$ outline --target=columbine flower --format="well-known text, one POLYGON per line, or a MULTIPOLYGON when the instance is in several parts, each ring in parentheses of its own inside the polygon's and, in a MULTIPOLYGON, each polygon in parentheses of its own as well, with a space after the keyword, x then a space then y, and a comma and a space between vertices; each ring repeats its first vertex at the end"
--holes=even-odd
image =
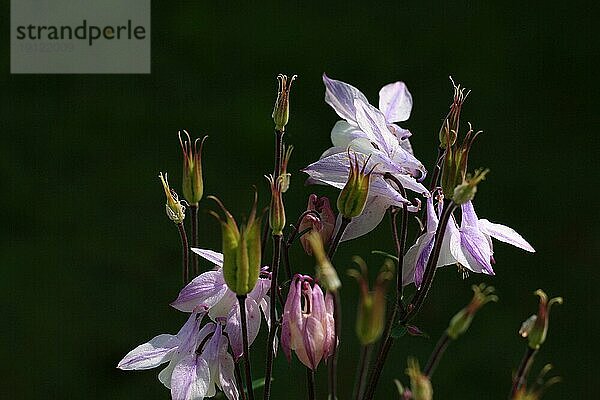
POLYGON ((295 275, 292 281, 284 310, 281 337, 281 344, 289 361, 291 357, 291 350, 295 351, 300 361, 309 368, 315 370, 322 359, 330 356, 334 348, 335 330, 333 314, 334 304, 330 294, 324 295, 319 285, 315 284, 311 287, 313 280, 309 276, 295 275))
MULTIPOLYGON (((170 305, 179 310, 185 312, 191 312, 200 306, 206 308, 211 319, 215 320, 226 319, 225 331, 229 337, 234 356, 237 360, 243 353, 243 346, 241 332, 241 321, 239 304, 235 293, 229 289, 225 282, 222 269, 223 263, 223 254, 214 251, 203 249, 192 248, 192 251, 216 265, 218 269, 202 273, 181 290, 177 299, 170 305)), ((248 295, 246 299, 246 307, 248 326, 248 343, 252 344, 259 332, 261 322, 260 313, 261 309, 269 327, 270 326, 269 313, 269 297, 267 293, 270 287, 270 280, 266 278, 259 278, 254 288, 248 295)))
POLYGON ((404 187, 418 193, 427 194, 427 189, 416 180, 424 178, 426 172, 421 162, 414 157, 409 141, 410 132, 401 128, 393 123, 408 119, 412 105, 412 99, 403 82, 397 82, 384 86, 380 92, 379 110, 372 106, 361 92, 352 86, 343 82, 330 79, 324 74, 323 78, 326 88, 325 100, 345 121, 337 122, 331 133, 333 147, 324 152, 320 160, 306 167, 303 171, 310 176, 308 182, 330 185, 342 189, 346 184, 350 163, 346 154, 348 148, 371 157, 376 165, 370 185, 369 196, 364 213, 352 221, 346 230, 342 240, 349 240, 367 233, 376 227, 382 219, 387 208, 391 205, 402 205, 410 202, 399 194, 397 188, 383 179, 384 173, 391 173, 401 182, 404 187))
MULTIPOLYGON (((307 211, 313 210, 319 213, 319 219, 309 214, 304 217, 299 227, 299 231, 301 232, 309 228, 319 233, 325 246, 328 245, 332 237, 335 225, 335 217, 328 198, 326 197, 319 197, 315 194, 311 194, 308 200, 307 211)), ((305 251, 308 255, 312 255, 312 250, 306 235, 303 235, 300 239, 302 245, 305 251)))
MULTIPOLYGON (((494 274, 492 263, 494 263, 492 237, 498 240, 530 252, 536 252, 533 248, 524 238, 511 228, 491 222, 486 219, 478 219, 471 200, 461 206, 462 211, 460 229, 452 216, 449 221, 444 236, 442 246, 436 267, 454 264, 458 265, 476 273, 494 274)), ((428 198, 427 203, 427 231, 417 239, 416 243, 409 249, 404 258, 404 267, 403 284, 406 285, 414 281, 418 288, 421 283, 425 267, 433 248, 438 221, 438 217, 433 204, 433 198, 428 198)))
POLYGON ((222 333, 222 328, 220 324, 209 323, 200 329, 200 324, 206 312, 205 308, 200 308, 192 313, 185 324, 176 335, 164 334, 159 335, 132 350, 119 362, 118 367, 123 370, 142 370, 154 368, 164 363, 169 362, 168 366, 159 373, 159 379, 166 387, 171 389, 172 400, 201 400, 205 397, 213 397, 216 393, 215 386, 220 388, 230 400, 235 400, 239 398, 239 394, 235 386, 233 357, 227 352, 228 343, 227 339, 222 333))

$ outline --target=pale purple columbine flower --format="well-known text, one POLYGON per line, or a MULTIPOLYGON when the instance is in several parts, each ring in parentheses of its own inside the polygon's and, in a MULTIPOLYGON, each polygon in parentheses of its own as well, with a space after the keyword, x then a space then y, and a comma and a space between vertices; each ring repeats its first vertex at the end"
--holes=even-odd
POLYGON ((287 359, 291 360, 291 350, 294 350, 299 360, 310 369, 315 370, 322 359, 329 357, 334 350, 335 332, 335 326, 333 314, 334 310, 333 298, 329 292, 324 296, 318 284, 310 285, 314 282, 311 277, 297 274, 292 281, 284 309, 281 337, 281 344, 287 359))
MULTIPOLYGON (((234 356, 237 360, 243 353, 243 345, 241 331, 241 320, 239 303, 235 293, 228 288, 225 282, 222 269, 223 261, 223 254, 211 250, 192 248, 192 251, 210 261, 218 267, 216 270, 204 272, 195 278, 186 286, 182 289, 177 299, 170 305, 179 310, 185 312, 191 312, 198 307, 204 307, 208 309, 208 315, 212 320, 225 319, 226 323, 225 329, 230 341, 234 356)), ((269 308, 270 300, 267 294, 270 287, 270 280, 266 278, 259 278, 253 290, 246 296, 246 308, 248 328, 248 341, 251 345, 259 333, 261 321, 260 313, 261 309, 269 327, 270 325, 269 308)))
MULTIPOLYGON (((461 223, 459 228, 453 216, 449 220, 444 236, 440 253, 437 263, 437 267, 453 264, 457 264, 473 272, 494 275, 493 265, 493 248, 491 237, 529 252, 535 252, 532 246, 519 234, 510 227, 490 222, 486 219, 478 219, 471 201, 461 205, 461 223)), ((425 268, 433 248, 438 221, 438 215, 433 204, 433 196, 427 200, 427 229, 407 252, 404 258, 403 269, 403 284, 407 285, 413 282, 420 288, 425 268)))
POLYGON ((227 339, 222 333, 221 324, 209 323, 200 329, 200 325, 207 310, 202 308, 200 312, 192 312, 184 325, 176 335, 164 334, 159 335, 132 350, 119 362, 118 367, 123 370, 142 370, 154 368, 164 363, 169 362, 168 366, 159 373, 159 380, 169 389, 173 400, 201 400, 205 397, 213 397, 216 393, 216 387, 222 390, 229 400, 236 400, 240 397, 235 385, 233 357, 227 352, 228 344, 227 339))
POLYGON ((426 171, 422 163, 414 157, 409 141, 410 132, 394 124, 408 119, 412 106, 412 98, 403 82, 396 82, 385 86, 380 90, 379 109, 371 105, 361 91, 346 83, 322 76, 326 89, 325 100, 345 121, 338 121, 331 132, 332 147, 323 153, 320 160, 307 166, 303 171, 309 175, 308 183, 326 184, 342 189, 347 181, 350 162, 347 153, 348 148, 371 157, 371 162, 376 165, 371 181, 368 200, 363 214, 353 220, 345 231, 342 240, 349 240, 368 233, 380 223, 387 208, 391 205, 400 206, 410 202, 399 193, 396 186, 384 180, 383 175, 388 172, 395 176, 405 188, 427 196, 429 191, 418 181, 425 177, 426 171))

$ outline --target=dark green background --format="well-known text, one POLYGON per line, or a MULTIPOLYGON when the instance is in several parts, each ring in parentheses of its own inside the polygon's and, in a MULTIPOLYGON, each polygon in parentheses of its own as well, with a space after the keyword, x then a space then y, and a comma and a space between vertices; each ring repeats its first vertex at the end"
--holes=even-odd
MULTIPOLYGON (((122 355, 158 333, 177 331, 185 316, 168 306, 180 290, 179 241, 175 227, 164 215, 164 197, 156 174, 169 170, 173 186, 179 187, 181 157, 176 132, 184 127, 197 136, 209 134, 204 156, 206 193, 218 195, 237 216, 249 212, 253 183, 259 186, 261 205, 268 197, 263 175, 272 169, 273 132, 270 116, 275 94, 275 76, 280 72, 300 75, 293 90, 288 142, 294 145, 292 190, 286 195, 288 215, 295 220, 310 192, 329 194, 335 201, 335 190, 303 186, 304 175, 295 171, 316 159, 329 144, 329 131, 338 117, 323 101, 322 72, 356 85, 376 104, 379 87, 394 80, 405 80, 415 100, 411 119, 403 125, 414 133, 412 142, 418 157, 428 166, 433 161, 438 128, 450 102, 450 76, 472 90, 462 118, 485 131, 474 147, 470 167, 488 166, 492 171, 476 197, 479 216, 514 227, 538 249, 534 256, 498 242, 495 249, 497 277, 472 276, 463 281, 453 267, 441 270, 417 324, 432 338, 404 338, 395 345, 382 376, 378 399, 393 398, 393 377, 407 381, 404 371, 408 354, 424 362, 450 317, 471 298, 470 285, 484 280, 496 286, 502 302, 484 307, 466 336, 451 346, 433 379, 436 398, 501 399, 507 396, 511 377, 526 345, 516 333, 522 321, 537 310, 534 289, 543 288, 551 295, 564 295, 565 304, 552 310, 549 335, 533 369, 534 374, 548 361, 565 380, 548 391, 547 399, 592 399, 598 321, 596 294, 599 240, 597 211, 598 81, 593 57, 598 55, 597 36, 588 4, 573 2, 461 2, 362 4, 333 3, 232 5, 204 1, 152 2, 152 75, 9 75, 9 17, 0 21, 5 43, 0 66, 0 126, 2 130, 0 157, 2 240, 0 383, 0 397, 15 399, 63 398, 122 399, 167 399, 170 394, 156 379, 158 371, 124 372, 114 368, 122 355)), ((343 281, 344 329, 340 358, 341 399, 349 399, 358 351, 353 331, 356 284, 344 274, 353 253, 365 256, 375 273, 382 259, 367 255, 370 249, 392 250, 387 220, 372 235, 342 245, 335 261, 343 281)), ((277 361, 274 386, 276 398, 302 399, 304 395, 304 373, 295 359, 290 367, 282 356, 277 361)), ((219 248, 218 225, 205 213, 201 214, 202 247, 219 248)), ((313 261, 295 249, 296 268, 311 272, 313 261)), ((255 376, 262 370, 263 335, 255 344, 255 376)), ((325 398, 325 367, 318 368, 319 398, 325 398)), ((9 16, 9 2, 3 1, 1 14, 9 16)), ((201 208, 215 208, 204 199, 201 208)))

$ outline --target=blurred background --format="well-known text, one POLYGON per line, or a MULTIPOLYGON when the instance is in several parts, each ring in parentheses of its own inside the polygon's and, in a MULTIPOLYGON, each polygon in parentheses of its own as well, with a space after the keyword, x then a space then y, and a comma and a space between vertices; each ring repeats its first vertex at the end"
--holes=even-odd
MULTIPOLYGON (((576 2, 470 2, 308 3, 257 2, 245 5, 198 1, 152 3, 152 73, 148 75, 9 75, 8 35, 0 66, 0 123, 3 139, 0 146, 0 178, 4 183, 2 201, 0 308, 4 327, 0 331, 0 398, 167 399, 170 393, 157 381, 158 370, 130 372, 115 369, 123 354, 159 333, 176 333, 186 316, 168 306, 180 289, 180 250, 177 230, 164 214, 164 197, 157 172, 168 171, 173 185, 180 192, 181 157, 176 131, 187 128, 194 136, 210 135, 204 149, 205 193, 219 196, 236 216, 248 215, 254 185, 258 186, 261 206, 269 201, 264 174, 272 170, 274 139, 271 116, 278 73, 299 74, 292 95, 287 141, 297 147, 291 160, 292 186, 285 199, 290 222, 296 220, 311 192, 328 195, 334 204, 338 192, 327 187, 305 187, 301 168, 313 161, 330 145, 329 130, 339 118, 323 100, 322 72, 360 88, 375 105, 380 86, 398 80, 406 82, 415 102, 411 116, 403 126, 412 130, 415 154, 429 167, 435 158, 438 129, 452 99, 449 75, 472 91, 463 111, 463 120, 485 131, 471 152, 470 169, 482 166, 492 169, 475 198, 479 216, 516 228, 537 250, 534 256, 498 242, 495 247, 497 277, 471 276, 464 281, 454 267, 441 269, 417 324, 430 338, 406 337, 396 342, 382 375, 376 398, 395 399, 393 379, 409 382, 405 372, 407 356, 416 356, 423 364, 452 315, 472 298, 471 285, 483 281, 495 285, 501 300, 482 309, 467 334, 449 347, 433 378, 435 398, 504 399, 526 345, 517 333, 522 322, 537 310, 536 288, 565 298, 565 304, 552 310, 549 335, 532 369, 533 376, 549 361, 564 381, 548 390, 547 399, 594 399, 598 303, 596 296, 599 240, 597 204, 598 78, 591 59, 598 56, 597 32, 587 4, 576 2)), ((387 219, 369 236, 342 244, 335 261, 343 282, 344 327, 340 356, 340 400, 350 398, 359 347, 353 333, 357 285, 345 272, 354 253, 365 257, 374 276, 383 259, 368 253, 373 249, 393 251, 387 219)), ((282 355, 276 363, 274 394, 291 399, 305 399, 304 371, 295 359, 290 366, 282 355)), ((200 214, 201 247, 220 249, 218 225, 206 212, 200 214)), ((265 325, 253 354, 255 377, 262 375, 265 325)), ((315 264, 296 247, 293 251, 296 269, 309 273, 315 264)), ((318 398, 326 398, 326 367, 318 369, 318 398)), ((9 18, 0 19, 1 32, 9 32, 9 18)), ((9 1, 2 1, 2 15, 9 15, 9 1)), ((214 209, 214 204, 203 199, 202 209, 214 209)), ((412 224, 408 240, 414 240, 416 227, 412 224)))

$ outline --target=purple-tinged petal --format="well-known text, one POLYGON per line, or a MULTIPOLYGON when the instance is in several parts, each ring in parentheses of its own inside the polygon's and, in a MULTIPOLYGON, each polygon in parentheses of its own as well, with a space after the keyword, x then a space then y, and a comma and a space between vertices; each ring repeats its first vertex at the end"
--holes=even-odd
POLYGON ((439 220, 433 204, 433 196, 429 196, 426 201, 426 205, 427 209, 426 208, 427 220, 427 231, 431 233, 435 233, 439 222, 439 220))
POLYGON ((235 293, 228 289, 223 296, 209 311, 209 315, 212 320, 216 320, 220 318, 228 318, 230 313, 234 308, 238 307, 238 303, 237 298, 235 293))
POLYGON ((205 313, 192 313, 184 325, 177 334, 178 339, 180 340, 180 344, 177 350, 178 355, 186 353, 191 353, 195 351, 197 344, 199 328, 205 313))
POLYGON ((207 260, 211 262, 215 265, 219 267, 222 267, 223 263, 223 254, 212 250, 206 249, 195 248, 191 248, 192 252, 193 252, 199 255, 207 260))
POLYGON ((387 85, 382 88, 379 93, 379 108, 386 118, 388 122, 398 122, 405 121, 409 119, 413 104, 412 97, 406 86, 403 82, 398 81, 387 85))
POLYGON ((417 255, 416 260, 414 272, 414 282, 418 289, 421 285, 422 281, 427 264, 431 255, 434 244, 435 235, 427 233, 422 236, 423 240, 420 244, 417 255))
MULTIPOLYGON (((226 326, 225 331, 227 332, 233 352, 233 356, 237 359, 243 355, 243 346, 241 326, 241 318, 239 305, 231 310, 226 326)), ((246 308, 248 341, 250 346, 256 338, 258 334, 260 326, 260 311, 258 306, 252 298, 246 297, 246 308)))
POLYGON ((341 81, 331 79, 324 74, 323 75, 323 81, 326 87, 325 102, 331 106, 341 118, 351 121, 355 121, 355 116, 356 112, 354 104, 354 99, 358 98, 367 103, 369 102, 362 92, 353 86, 341 81))
POLYGON ((315 316, 309 316, 306 320, 304 326, 304 330, 302 337, 304 343, 303 347, 305 351, 296 350, 296 354, 302 363, 313 370, 315 370, 322 358, 325 339, 326 339, 323 325, 315 316))
POLYGON ((337 342, 335 332, 334 308, 334 304, 333 297, 328 291, 325 296, 326 318, 325 334, 324 357, 328 357, 332 355, 334 350, 337 346, 337 342))
POLYGON ((223 340, 220 354, 219 375, 219 383, 221 389, 229 400, 238 400, 239 396, 239 393, 235 383, 234 366, 234 362, 232 356, 227 351, 227 342, 223 340))
POLYGON ((143 370, 153 368, 170 360, 180 341, 176 336, 167 334, 162 334, 155 337, 148 342, 138 346, 127 354, 118 364, 117 368, 124 370, 143 370))
POLYGON ((447 224, 446 231, 445 231, 441 249, 437 264, 438 267, 459 263, 466 262, 466 259, 463 254, 460 245, 460 233, 454 217, 451 216, 447 224))
POLYGON ((478 227, 478 218, 476 214, 473 206, 472 201, 468 201, 461 206, 462 216, 461 223, 461 227, 465 226, 469 226, 478 227))
POLYGON ((201 274, 195 278, 181 290, 177 299, 171 303, 171 306, 183 312, 192 312, 199 306, 204 306, 211 309, 224 295, 228 289, 225 283, 222 270, 220 269, 216 271, 208 271, 201 274))
POLYGON ((366 134, 366 138, 375 144, 379 149, 388 154, 390 154, 395 147, 399 147, 398 142, 394 134, 388 128, 384 115, 378 110, 366 102, 360 99, 355 99, 354 102, 356 110, 356 120, 359 128, 366 134))
POLYGON ((467 260, 467 264, 463 266, 477 273, 484 273, 493 275, 494 273, 491 263, 491 250, 486 237, 478 228, 469 226, 461 226, 460 231, 460 239, 462 251, 467 260))
POLYGON ((292 325, 297 325, 298 312, 301 319, 301 310, 297 310, 301 308, 301 295, 300 288, 301 282, 295 277, 291 283, 290 288, 284 308, 283 317, 281 336, 281 343, 285 355, 289 362, 291 359, 291 352, 293 344, 292 341, 292 325))
POLYGON ((181 360, 174 368, 171 379, 171 395, 173 400, 200 400, 204 398, 207 392, 210 379, 208 364, 206 360, 195 354, 193 354, 181 360))
POLYGON ((500 224, 493 223, 485 219, 480 219, 478 222, 478 226, 482 232, 498 240, 512 245, 529 252, 535 252, 534 248, 519 234, 511 228, 500 224))

